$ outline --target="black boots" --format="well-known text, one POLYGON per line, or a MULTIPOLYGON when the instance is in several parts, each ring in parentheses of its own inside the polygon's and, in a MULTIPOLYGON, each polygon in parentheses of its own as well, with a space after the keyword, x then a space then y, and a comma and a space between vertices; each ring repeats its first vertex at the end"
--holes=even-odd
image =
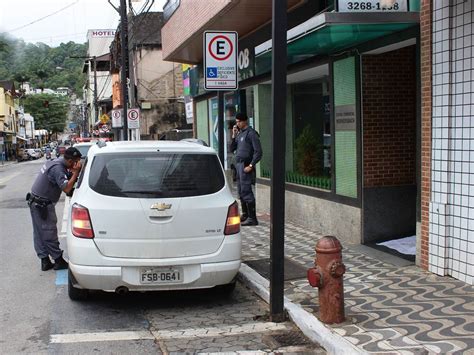
POLYGON ((248 217, 248 210, 247 203, 241 199, 241 203, 242 213, 240 217, 241 223, 246 221, 248 217))
POLYGON ((54 266, 54 264, 50 261, 49 257, 43 257, 45 258, 41 258, 41 270, 43 271, 47 271, 53 268, 54 266))
POLYGON ((68 269, 68 263, 64 260, 62 256, 58 257, 60 258, 55 259, 54 268, 54 270, 57 270, 68 269))
POLYGON ((43 271, 47 271, 51 269, 57 270, 68 269, 68 263, 64 260, 62 256, 58 257, 60 258, 55 259, 55 263, 53 264, 50 259, 51 258, 47 257, 41 258, 41 270, 43 271))
POLYGON ((255 202, 245 204, 247 205, 248 213, 248 218, 244 221, 246 222, 241 223, 241 226, 256 226, 258 225, 258 221, 256 215, 256 206, 255 202))

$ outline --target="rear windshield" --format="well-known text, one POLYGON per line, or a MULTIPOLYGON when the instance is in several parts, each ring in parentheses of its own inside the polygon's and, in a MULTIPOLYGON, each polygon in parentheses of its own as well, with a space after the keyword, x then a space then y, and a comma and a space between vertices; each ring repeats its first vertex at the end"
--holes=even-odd
POLYGON ((104 154, 97 155, 92 162, 89 178, 89 185, 96 192, 104 195, 121 197, 150 198, 163 198, 197 196, 215 193, 224 187, 225 181, 217 156, 212 154, 166 153, 138 153, 104 154))

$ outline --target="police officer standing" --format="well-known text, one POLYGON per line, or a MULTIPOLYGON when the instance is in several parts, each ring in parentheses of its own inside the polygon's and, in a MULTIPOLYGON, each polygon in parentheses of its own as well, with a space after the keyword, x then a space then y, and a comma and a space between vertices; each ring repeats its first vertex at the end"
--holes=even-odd
POLYGON ((62 191, 68 194, 72 192, 75 183, 78 177, 81 167, 80 159, 81 155, 80 151, 76 148, 71 147, 66 150, 63 157, 54 160, 48 161, 43 165, 27 197, 32 219, 33 227, 34 248, 38 256, 41 260, 41 270, 46 271, 52 268, 56 270, 64 269, 68 269, 68 264, 62 257, 63 251, 60 249, 57 230, 57 218, 55 210, 55 206, 59 199, 62 191), (50 256, 54 259, 55 263, 51 263, 50 256))
POLYGON ((237 113, 236 118, 236 126, 233 127, 233 133, 232 137, 231 150, 236 152, 236 164, 238 193, 241 201, 242 210, 241 221, 243 226, 251 226, 258 225, 258 221, 256 215, 256 203, 254 194, 252 190, 252 185, 254 185, 256 176, 255 171, 255 165, 262 159, 262 149, 258 133, 253 128, 248 125, 248 118, 246 114, 242 113, 237 113))

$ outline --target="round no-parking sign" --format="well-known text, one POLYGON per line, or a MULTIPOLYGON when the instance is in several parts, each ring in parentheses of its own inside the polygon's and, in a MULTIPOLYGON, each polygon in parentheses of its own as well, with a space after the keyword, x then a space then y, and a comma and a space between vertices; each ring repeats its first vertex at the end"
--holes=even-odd
POLYGON ((120 128, 123 126, 122 117, 122 110, 112 110, 111 119, 112 117, 112 128, 120 128))
POLYGON ((238 88, 237 69, 238 36, 236 32, 224 31, 220 32, 206 31, 204 34, 204 47, 205 89, 208 90, 234 90, 238 88))
POLYGON ((139 128, 140 112, 138 108, 131 108, 133 109, 128 109, 127 114, 128 129, 137 129, 139 128))

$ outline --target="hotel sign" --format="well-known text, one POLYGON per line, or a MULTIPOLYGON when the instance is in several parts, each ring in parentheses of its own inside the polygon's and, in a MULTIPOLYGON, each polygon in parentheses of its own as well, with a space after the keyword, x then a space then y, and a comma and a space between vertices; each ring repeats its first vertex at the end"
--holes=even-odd
POLYGON ((114 37, 115 35, 115 30, 90 30, 91 37, 114 37))

